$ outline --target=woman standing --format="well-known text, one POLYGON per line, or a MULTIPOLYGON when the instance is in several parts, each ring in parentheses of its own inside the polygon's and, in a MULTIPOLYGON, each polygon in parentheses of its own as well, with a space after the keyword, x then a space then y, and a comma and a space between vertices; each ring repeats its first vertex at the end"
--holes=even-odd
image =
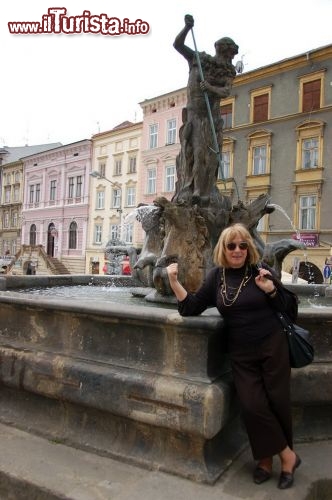
POLYGON ((276 309, 285 312, 294 320, 297 313, 297 303, 296 296, 285 289, 272 274, 272 270, 258 266, 259 255, 249 232, 242 224, 234 224, 222 232, 214 251, 214 261, 217 266, 211 269, 199 290, 194 294, 188 293, 178 280, 178 264, 170 264, 167 269, 170 285, 178 301, 178 312, 184 316, 201 314, 208 306, 217 307, 224 318, 227 329, 229 351, 235 387, 240 401, 243 416, 253 456, 257 463, 253 476, 254 482, 259 485, 272 477, 273 456, 278 454, 281 464, 281 471, 277 487, 284 489, 291 487, 294 481, 294 472, 301 462, 293 447, 290 389, 290 368, 288 346, 286 336, 275 313, 276 309))

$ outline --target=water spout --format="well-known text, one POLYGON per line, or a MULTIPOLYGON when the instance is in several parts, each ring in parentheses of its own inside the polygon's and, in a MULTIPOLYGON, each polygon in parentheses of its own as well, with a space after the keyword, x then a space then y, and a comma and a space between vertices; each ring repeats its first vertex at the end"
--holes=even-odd
POLYGON ((146 216, 152 213, 157 210, 161 210, 158 206, 154 205, 142 205, 135 208, 135 209, 125 216, 124 222, 126 223, 130 223, 135 221, 136 220, 140 221, 146 216))
POLYGON ((271 203, 269 203, 269 206, 274 208, 284 215, 285 217, 289 222, 292 228, 296 234, 296 239, 300 241, 301 240, 301 236, 300 232, 295 226, 293 222, 287 213, 284 208, 277 204, 271 203))

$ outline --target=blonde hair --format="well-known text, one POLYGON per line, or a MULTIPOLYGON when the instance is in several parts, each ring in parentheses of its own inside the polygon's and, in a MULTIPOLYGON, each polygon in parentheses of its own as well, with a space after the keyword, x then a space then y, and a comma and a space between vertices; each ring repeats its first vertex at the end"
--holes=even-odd
POLYGON ((228 227, 223 230, 215 247, 213 254, 213 258, 214 264, 225 268, 229 267, 226 257, 226 245, 234 240, 238 236, 244 241, 248 243, 247 260, 246 262, 251 265, 256 264, 260 260, 260 256, 255 245, 254 241, 247 228, 243 224, 239 223, 236 223, 228 227))

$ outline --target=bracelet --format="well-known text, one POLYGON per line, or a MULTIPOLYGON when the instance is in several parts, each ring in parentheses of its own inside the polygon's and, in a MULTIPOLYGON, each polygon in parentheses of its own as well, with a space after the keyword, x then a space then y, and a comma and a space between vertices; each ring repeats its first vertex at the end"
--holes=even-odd
POLYGON ((270 296, 274 295, 277 291, 277 289, 275 286, 274 289, 272 291, 268 292, 266 292, 266 295, 270 296))

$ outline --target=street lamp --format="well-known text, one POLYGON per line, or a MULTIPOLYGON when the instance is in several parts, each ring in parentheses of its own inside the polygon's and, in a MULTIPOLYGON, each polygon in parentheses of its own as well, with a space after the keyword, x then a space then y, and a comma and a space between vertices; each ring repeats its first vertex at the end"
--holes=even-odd
POLYGON ((105 180, 112 184, 113 185, 117 187, 121 190, 121 186, 116 182, 114 182, 104 176, 103 176, 97 171, 93 171, 88 174, 92 177, 105 180))
POLYGON ((118 189, 119 189, 120 193, 120 198, 119 202, 120 206, 119 207, 113 206, 112 208, 117 209, 115 210, 119 213, 120 221, 120 240, 122 240, 122 213, 123 211, 121 206, 122 204, 122 190, 121 185, 116 182, 114 182, 111 180, 100 174, 101 173, 97 171, 93 171, 88 174, 92 177, 102 180, 105 180, 111 184, 118 189))

